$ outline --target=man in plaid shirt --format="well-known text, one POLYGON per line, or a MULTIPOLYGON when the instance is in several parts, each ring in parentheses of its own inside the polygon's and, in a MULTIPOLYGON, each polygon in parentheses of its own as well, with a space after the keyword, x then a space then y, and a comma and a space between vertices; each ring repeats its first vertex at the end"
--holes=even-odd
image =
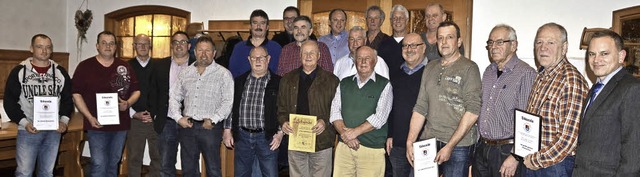
POLYGON ((587 95, 588 89, 586 81, 576 68, 566 58, 566 54, 568 46, 567 37, 567 33, 564 27, 555 23, 547 23, 538 29, 534 44, 534 49, 535 57, 540 65, 540 67, 529 96, 527 111, 542 116, 541 143, 541 148, 538 152, 528 155, 523 159, 526 167, 525 172, 525 176, 538 176, 543 177, 566 176, 571 176, 574 162, 574 158, 579 126, 579 118, 581 114, 582 101, 587 95))

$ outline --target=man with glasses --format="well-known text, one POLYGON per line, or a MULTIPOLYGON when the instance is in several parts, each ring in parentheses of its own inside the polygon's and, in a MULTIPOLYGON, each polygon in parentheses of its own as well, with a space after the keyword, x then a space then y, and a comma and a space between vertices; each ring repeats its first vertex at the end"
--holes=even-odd
POLYGON ((195 61, 188 52, 189 46, 187 34, 181 31, 173 33, 171 40, 171 56, 162 59, 155 62, 152 71, 150 85, 149 102, 150 112, 153 118, 154 128, 158 136, 158 140, 157 144, 160 157, 161 167, 160 176, 167 177, 176 175, 176 168, 178 144, 177 137, 178 128, 176 122, 168 116, 168 105, 169 95, 175 90, 169 86, 176 82, 179 73, 195 61))
POLYGON ((413 169, 407 160, 406 155, 406 141, 412 114, 412 110, 415 105, 421 83, 422 74, 428 61, 424 54, 425 48, 424 43, 419 34, 411 33, 404 37, 401 48, 404 61, 398 68, 389 68, 393 79, 389 81, 393 87, 393 101, 391 114, 389 116, 389 128, 386 145, 386 149, 392 168, 393 176, 398 177, 407 177, 412 176, 413 169))
MULTIPOLYGON (((356 51, 359 47, 364 46, 366 39, 365 35, 365 31, 362 27, 358 26, 353 26, 349 31, 348 45, 350 52, 350 54, 341 58, 337 60, 334 68, 333 73, 341 80, 346 77, 354 75, 357 73, 355 57, 356 51)), ((375 73, 379 74, 384 77, 389 79, 389 69, 385 62, 378 56, 378 62, 375 64, 374 69, 375 73)))
POLYGON ((251 70, 250 63, 247 59, 251 50, 256 47, 260 46, 264 47, 271 56, 272 56, 268 66, 270 71, 276 71, 278 66, 281 50, 281 46, 277 43, 271 40, 267 40, 267 36, 269 31, 269 17, 263 10, 257 9, 252 12, 250 16, 250 35, 248 39, 235 45, 229 63, 229 69, 234 78, 251 70))
POLYGON ((240 177, 248 177, 252 174, 255 159, 258 159, 261 176, 272 177, 278 176, 278 150, 283 134, 279 129, 277 117, 277 97, 280 80, 281 77, 270 71, 268 67, 271 57, 268 53, 266 48, 259 46, 251 49, 250 54, 247 58, 251 65, 251 70, 235 78, 234 95, 234 100, 231 114, 224 122, 223 142, 227 148, 234 148, 235 161, 234 164, 234 175, 240 177))
POLYGON ((330 23, 329 25, 331 29, 330 33, 324 36, 320 37, 318 41, 325 43, 328 47, 330 51, 331 55, 332 63, 335 64, 337 60, 349 54, 349 49, 347 46, 348 37, 348 33, 345 29, 346 25, 347 15, 345 11, 341 9, 333 9, 329 14, 329 19, 330 23))
POLYGON ((168 115, 176 121, 180 127, 178 133, 178 139, 181 145, 181 159, 183 176, 188 177, 195 177, 200 176, 199 163, 201 152, 205 162, 206 177, 221 176, 220 161, 220 146, 222 134, 222 125, 218 125, 225 119, 226 119, 231 111, 233 100, 233 80, 229 71, 213 61, 216 53, 214 41, 208 35, 198 38, 195 50, 197 61, 183 70, 178 76, 175 83, 172 83, 173 92, 170 94, 168 115))
MULTIPOLYGON (((316 41, 309 38, 313 31, 313 25, 310 18, 306 16, 301 16, 294 19, 293 24, 293 33, 296 41, 288 44, 283 47, 278 66, 276 73, 281 76, 301 66, 300 55, 301 45, 309 41, 316 41)), ((327 71, 333 71, 333 64, 331 60, 330 52, 326 44, 321 42, 317 42, 319 49, 321 54, 318 63, 321 68, 327 71)))
POLYGON ((137 177, 141 176, 141 171, 146 142, 148 142, 150 162, 150 167, 149 175, 154 176, 159 176, 161 159, 160 158, 157 147, 157 142, 158 138, 154 128, 153 119, 149 111, 149 91, 151 72, 155 63, 150 56, 151 42, 149 36, 142 34, 138 34, 134 39, 133 47, 134 47, 136 53, 136 57, 128 61, 136 75, 139 82, 139 86, 141 95, 137 102, 130 107, 129 112, 131 116, 131 127, 126 140, 127 146, 128 172, 128 176, 137 177))
POLYGON ((135 104, 140 96, 137 77, 128 63, 114 56, 117 49, 116 37, 112 32, 106 31, 98 33, 96 46, 98 54, 79 63, 74 73, 72 85, 73 99, 77 109, 84 116, 84 129, 87 133, 91 158, 91 176, 97 177, 104 176, 117 176, 118 170, 118 165, 120 162, 127 133, 130 128, 130 120, 129 109, 131 105, 135 104), (118 97, 118 111, 119 123, 114 125, 102 125, 97 119, 97 93, 116 93, 118 97))
POLYGON ((516 53, 518 44, 516 33, 511 26, 501 24, 495 26, 492 30, 488 39, 486 48, 492 63, 485 70, 482 79, 482 108, 477 122, 480 138, 477 145, 472 169, 474 177, 501 177, 521 176, 522 165, 510 154, 514 146, 514 109, 525 110, 531 88, 535 78, 536 72, 530 65, 519 59, 516 53))
MULTIPOLYGON (((280 32, 272 37, 272 40, 278 43, 282 47, 292 42, 296 41, 294 37, 294 27, 293 22, 294 24, 294 19, 300 16, 300 12, 299 9, 293 6, 289 6, 284 9, 283 14, 283 26, 285 30, 285 31, 280 32)), ((310 39, 317 40, 316 36, 312 33, 309 37, 310 39)))
POLYGON ((388 64, 390 69, 394 70, 400 68, 400 66, 404 61, 402 58, 402 41, 409 32, 407 29, 407 25, 409 20, 409 13, 407 9, 403 6, 398 4, 393 6, 392 9, 390 19, 392 23, 393 35, 382 42, 377 49, 380 57, 388 64))
POLYGON ((408 160, 413 164, 413 143, 417 140, 424 140, 436 137, 438 150, 435 160, 439 165, 439 172, 446 177, 461 176, 467 176, 469 172, 469 166, 475 143, 477 141, 475 124, 481 107, 481 85, 478 66, 475 62, 464 57, 458 50, 462 42, 458 25, 452 22, 442 22, 438 28, 438 48, 443 57, 427 64, 422 76, 418 97, 414 108, 406 143, 408 160), (423 128, 423 133, 419 134, 423 128))
MULTIPOLYGON (((425 9, 425 23, 427 28, 426 32, 421 34, 422 37, 426 45, 426 55, 429 61, 432 61, 441 58, 439 51, 438 53, 437 36, 437 31, 439 24, 447 19, 447 15, 444 8, 441 4, 435 3, 429 3, 425 9)), ((459 53, 464 54, 464 46, 460 45, 459 49, 459 53)))
POLYGON ((377 49, 380 44, 385 40, 390 37, 390 36, 382 32, 380 28, 385 20, 385 14, 383 10, 378 6, 374 5, 367 8, 366 13, 366 22, 367 26, 366 39, 367 39, 365 45, 369 46, 374 49, 377 49))

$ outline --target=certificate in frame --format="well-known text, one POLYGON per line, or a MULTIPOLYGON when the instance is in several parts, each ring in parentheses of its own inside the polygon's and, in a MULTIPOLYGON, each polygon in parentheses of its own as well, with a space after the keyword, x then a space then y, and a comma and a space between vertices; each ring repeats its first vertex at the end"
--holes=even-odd
POLYGON ((541 116, 524 111, 523 110, 515 109, 514 120, 515 118, 514 134, 514 150, 513 155, 519 158, 523 158, 527 155, 534 153, 540 150, 541 144, 541 134, 542 126, 541 122, 542 120, 541 116))

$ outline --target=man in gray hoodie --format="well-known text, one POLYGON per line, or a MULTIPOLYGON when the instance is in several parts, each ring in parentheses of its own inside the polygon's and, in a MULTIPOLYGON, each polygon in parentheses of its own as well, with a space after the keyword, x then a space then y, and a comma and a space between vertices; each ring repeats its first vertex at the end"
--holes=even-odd
POLYGON ((69 75, 64 68, 50 59, 53 49, 52 41, 49 37, 43 34, 38 34, 32 37, 30 50, 33 55, 22 62, 11 71, 7 80, 3 104, 5 110, 11 121, 18 124, 18 133, 16 143, 16 158, 17 168, 15 173, 16 177, 32 177, 36 166, 36 159, 38 165, 37 176, 42 177, 49 177, 53 176, 53 170, 58 153, 58 149, 61 138, 61 133, 65 132, 71 115, 74 109, 71 91, 71 80, 69 75), (43 104, 44 107, 36 109, 59 108, 58 113, 58 126, 57 130, 38 130, 34 125, 34 97, 57 97, 57 106, 43 104))

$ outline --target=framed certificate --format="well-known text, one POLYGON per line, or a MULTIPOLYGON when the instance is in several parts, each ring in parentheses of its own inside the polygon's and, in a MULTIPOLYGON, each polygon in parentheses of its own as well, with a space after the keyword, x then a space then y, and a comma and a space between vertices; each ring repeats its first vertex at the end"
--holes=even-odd
POLYGON ((517 109, 516 108, 514 116, 515 120, 514 133, 514 152, 513 154, 519 158, 522 158, 528 155, 539 151, 541 142, 541 127, 542 129, 541 120, 541 116, 530 113, 517 109))
POLYGON ((288 149, 290 150, 306 152, 315 152, 316 134, 312 131, 312 127, 316 125, 317 120, 316 116, 305 115, 295 114, 290 114, 289 123, 293 130, 293 131, 289 136, 289 142, 288 149))
POLYGON ((96 93, 97 118, 98 122, 102 125, 118 125, 119 123, 118 97, 117 93, 96 93))
POLYGON ((53 96, 34 96, 33 99, 33 126, 38 130, 57 130, 59 125, 59 102, 57 97, 53 96))
POLYGON ((415 176, 426 177, 439 177, 438 170, 438 164, 434 161, 437 154, 436 138, 433 138, 413 143, 414 159, 414 172, 415 176))

